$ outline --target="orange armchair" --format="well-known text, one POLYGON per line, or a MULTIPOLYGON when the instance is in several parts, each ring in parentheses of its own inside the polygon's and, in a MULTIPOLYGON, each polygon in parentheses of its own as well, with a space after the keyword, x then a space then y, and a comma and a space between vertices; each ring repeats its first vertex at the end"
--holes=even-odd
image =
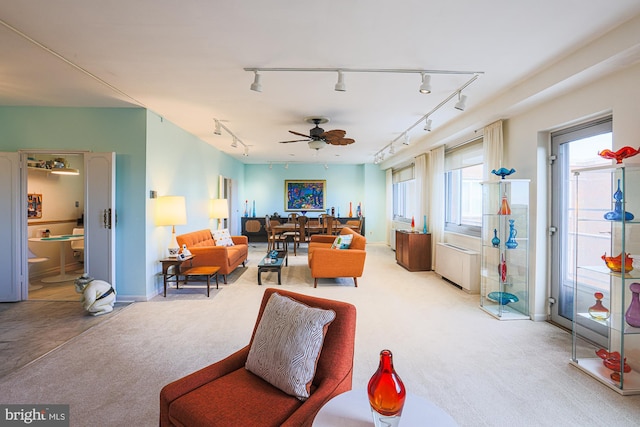
POLYGON ((347 303, 309 296, 270 287, 265 291, 249 345, 226 358, 163 387, 160 394, 160 427, 179 426, 260 426, 264 427, 275 426, 293 427, 310 426, 320 408, 333 397, 352 389, 353 363, 356 317, 356 307, 347 303), (302 401, 281 391, 245 368, 247 357, 267 302, 274 291, 311 307, 335 310, 335 319, 329 324, 318 361, 309 399, 302 401))
POLYGON ((341 229, 340 235, 351 234, 353 239, 349 249, 332 249, 331 246, 337 236, 330 235, 312 235, 308 251, 308 264, 311 270, 311 275, 314 279, 314 287, 317 287, 318 278, 352 277, 357 288, 357 277, 361 277, 363 273, 366 256, 366 238, 357 233, 351 229, 346 227, 341 229))

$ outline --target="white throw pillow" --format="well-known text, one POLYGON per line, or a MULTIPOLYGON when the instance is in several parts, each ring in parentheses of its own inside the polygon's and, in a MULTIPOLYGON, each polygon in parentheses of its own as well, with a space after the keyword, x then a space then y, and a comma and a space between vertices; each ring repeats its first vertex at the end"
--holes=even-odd
POLYGON ((334 241, 331 247, 333 249, 349 249, 351 243, 353 238, 353 235, 349 234, 344 234, 346 235, 338 235, 334 241))
POLYGON ((218 230, 212 231, 212 236, 215 242, 215 246, 234 246, 234 243, 231 237, 228 229, 218 230))
POLYGON ((304 401, 310 396, 310 387, 315 374, 316 366, 322 347, 327 327, 335 318, 335 311, 309 307, 290 298, 274 293, 269 299, 265 307, 248 355, 245 368, 284 392, 304 401))

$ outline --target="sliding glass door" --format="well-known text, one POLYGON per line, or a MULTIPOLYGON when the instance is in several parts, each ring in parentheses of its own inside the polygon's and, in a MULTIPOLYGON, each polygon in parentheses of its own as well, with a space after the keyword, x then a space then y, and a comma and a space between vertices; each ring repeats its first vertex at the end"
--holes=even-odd
MULTIPOLYGON (((572 169, 607 164, 612 162, 597 155, 600 150, 612 148, 612 118, 609 117, 552 133, 552 152, 555 157, 552 166, 551 192, 552 200, 551 227, 549 231, 552 237, 551 264, 551 321, 568 329, 572 328, 575 263, 575 201, 572 169)), ((606 331, 585 330, 579 333, 594 342, 606 342, 606 331)), ((580 241, 596 245, 605 236, 581 236, 580 241)))

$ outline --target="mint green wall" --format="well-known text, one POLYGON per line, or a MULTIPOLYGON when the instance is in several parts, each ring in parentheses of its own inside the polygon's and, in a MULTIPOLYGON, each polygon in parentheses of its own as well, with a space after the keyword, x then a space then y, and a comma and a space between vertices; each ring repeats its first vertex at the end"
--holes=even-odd
MULTIPOLYGON (((254 199, 255 200, 257 216, 272 215, 275 211, 286 217, 285 206, 284 181, 309 179, 318 180, 326 180, 327 207, 336 207, 336 215, 347 216, 349 211, 349 203, 352 202, 352 209, 354 216, 357 204, 361 201, 366 219, 365 225, 366 235, 369 242, 385 242, 384 230, 385 178, 384 172, 374 165, 330 165, 326 170, 322 164, 290 164, 286 170, 283 164, 265 165, 248 164, 244 166, 245 176, 244 198, 249 200, 250 216, 254 199)), ((307 214, 313 217, 321 212, 307 214)))
POLYGON ((231 178, 241 189, 244 185, 244 164, 223 153, 172 123, 152 112, 147 113, 147 127, 146 209, 146 228, 147 232, 146 261, 147 278, 146 295, 153 295, 163 288, 162 279, 156 274, 162 271, 158 259, 165 257, 167 245, 171 236, 171 227, 159 227, 154 224, 155 200, 149 197, 149 191, 156 191, 158 196, 172 195, 185 197, 187 212, 187 224, 175 226, 177 235, 206 228, 215 228, 218 224, 209 218, 209 200, 218 197, 219 175, 231 178))
POLYGON ((145 213, 145 110, 137 108, 123 109, 101 108, 0 107, 0 149, 4 151, 16 151, 24 149, 72 150, 116 153, 116 207, 118 220, 116 230, 116 278, 118 295, 126 300, 127 295, 137 294, 145 282, 145 271, 140 266, 140 254, 145 253, 144 217, 145 213))

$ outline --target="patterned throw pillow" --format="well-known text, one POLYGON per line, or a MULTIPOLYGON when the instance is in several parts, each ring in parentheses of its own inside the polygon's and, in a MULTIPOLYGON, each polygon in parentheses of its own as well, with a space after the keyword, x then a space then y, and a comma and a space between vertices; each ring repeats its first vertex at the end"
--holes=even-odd
POLYGON ((349 249, 351 243, 353 238, 353 235, 349 234, 344 234, 346 235, 338 235, 334 241, 331 247, 331 249, 349 249))
POLYGON ((248 355, 245 368, 284 392, 303 401, 310 397, 310 387, 315 374, 316 366, 328 326, 335 318, 335 311, 310 307, 274 292, 267 302, 248 355))
POLYGON ((234 243, 231 237, 228 229, 218 230, 212 231, 212 236, 215 242, 215 246, 234 246, 234 243))

